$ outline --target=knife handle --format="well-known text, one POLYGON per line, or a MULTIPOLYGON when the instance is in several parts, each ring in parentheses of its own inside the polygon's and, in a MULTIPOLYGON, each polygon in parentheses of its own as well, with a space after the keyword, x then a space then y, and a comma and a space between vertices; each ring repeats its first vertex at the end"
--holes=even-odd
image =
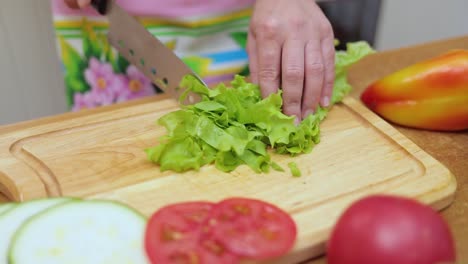
POLYGON ((107 12, 108 1, 106 0, 92 0, 91 3, 92 5, 101 15, 105 15, 107 12))

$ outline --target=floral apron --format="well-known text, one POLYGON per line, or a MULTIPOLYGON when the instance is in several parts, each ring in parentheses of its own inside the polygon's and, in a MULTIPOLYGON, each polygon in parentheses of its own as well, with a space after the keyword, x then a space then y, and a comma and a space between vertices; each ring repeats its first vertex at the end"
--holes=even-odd
MULTIPOLYGON (((139 20, 153 35, 157 37, 171 49, 208 84, 212 84, 232 79, 234 74, 246 74, 248 70, 248 58, 245 50, 246 40, 253 0, 120 0, 116 0, 120 5, 139 20)), ((65 5, 63 0, 52 0, 53 19, 60 61, 63 68, 68 107, 74 111, 86 108, 92 108, 130 100, 162 92, 134 66, 129 64, 106 40, 107 21, 105 17, 99 15, 91 8, 84 10, 72 10, 65 5)))

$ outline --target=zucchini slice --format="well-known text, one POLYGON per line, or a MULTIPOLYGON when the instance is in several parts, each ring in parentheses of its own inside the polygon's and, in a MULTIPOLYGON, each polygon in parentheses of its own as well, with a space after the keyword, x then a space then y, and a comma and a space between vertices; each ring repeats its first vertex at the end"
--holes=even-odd
POLYGON ((71 200, 70 198, 43 198, 24 202, 16 203, 15 207, 11 208, 0 215, 0 263, 7 263, 7 255, 11 240, 17 230, 27 219, 36 214, 48 208, 71 200))
POLYGON ((0 215, 1 215, 11 209, 15 206, 15 203, 6 203, 4 204, 0 204, 0 215))
POLYGON ((84 200, 68 203, 51 208, 29 219, 17 232, 13 239, 9 254, 9 264, 64 264, 104 263, 121 264, 149 264, 144 247, 144 234, 147 220, 145 216, 125 205, 117 202, 100 200, 84 200))

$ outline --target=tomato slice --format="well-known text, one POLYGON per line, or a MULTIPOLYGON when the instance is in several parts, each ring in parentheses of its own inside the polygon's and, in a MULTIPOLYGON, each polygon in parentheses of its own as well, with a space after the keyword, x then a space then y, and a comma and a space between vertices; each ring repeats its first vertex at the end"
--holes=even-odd
POLYGON ((170 205, 162 208, 152 215, 148 222, 145 234, 145 249, 149 258, 152 263, 163 264, 168 263, 187 264, 238 263, 238 257, 226 250, 222 244, 208 236, 202 236, 204 225, 209 214, 213 207, 213 204, 208 202, 186 202, 170 205))
POLYGON ((294 244, 297 233, 297 229, 294 221, 288 214, 279 208, 263 201, 253 199, 233 197, 222 201, 214 206, 208 220, 209 232, 211 236, 222 244, 233 253, 248 258, 256 260, 264 260, 281 256, 288 252, 294 244))

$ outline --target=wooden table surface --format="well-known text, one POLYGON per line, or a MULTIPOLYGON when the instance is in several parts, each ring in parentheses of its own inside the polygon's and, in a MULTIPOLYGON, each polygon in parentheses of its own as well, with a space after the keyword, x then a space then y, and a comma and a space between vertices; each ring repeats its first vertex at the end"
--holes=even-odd
MULTIPOLYGON (((424 131, 420 130, 405 128, 395 125, 396 128, 425 151, 445 165, 455 176, 457 180, 457 189, 454 202, 447 208, 441 211, 441 214, 448 223, 453 233, 456 245, 457 253, 457 263, 462 264, 468 263, 468 131, 455 133, 424 131)), ((405 66, 430 57, 435 56, 449 49, 458 48, 468 49, 468 36, 439 41, 433 43, 420 45, 392 51, 385 52, 378 54, 356 65, 350 70, 349 80, 353 87, 352 97, 358 98, 361 93, 370 82, 391 72, 405 66), (361 77, 366 75, 366 79, 361 77)), ((322 264, 326 263, 326 257, 321 257, 308 262, 306 264, 322 264)))
MULTIPOLYGON (((448 208, 444 209, 441 213, 448 223, 453 233, 455 239, 457 251, 457 263, 468 263, 468 132, 453 133, 424 131, 400 127, 396 126, 398 130, 418 145, 425 151, 445 165, 456 177, 458 186, 454 201, 448 208)), ((463 48, 468 49, 468 36, 459 38, 446 40, 434 43, 406 48, 404 49, 377 54, 370 59, 363 61, 351 70, 349 79, 354 88, 352 95, 357 98, 369 82, 401 67, 429 57, 434 56, 451 48, 463 48), (382 67, 374 67, 377 60, 382 67), (368 78, 362 78, 362 76, 371 76, 368 78), (368 74, 370 70, 373 74, 368 74)), ((309 264, 315 264, 326 263, 326 257, 321 257, 307 262, 309 264)), ((7 202, 6 198, 0 194, 0 202, 7 202)))
MULTIPOLYGON (((458 184, 454 202, 448 208, 444 209, 441 213, 444 218, 448 223, 453 233, 456 245, 457 255, 457 263, 461 264, 468 263, 468 132, 462 133, 443 133, 420 131, 416 131, 411 129, 401 128, 397 129, 409 138, 424 150, 445 165, 455 176, 458 184)), ((326 264, 326 257, 321 257, 305 263, 308 264, 326 264)))

